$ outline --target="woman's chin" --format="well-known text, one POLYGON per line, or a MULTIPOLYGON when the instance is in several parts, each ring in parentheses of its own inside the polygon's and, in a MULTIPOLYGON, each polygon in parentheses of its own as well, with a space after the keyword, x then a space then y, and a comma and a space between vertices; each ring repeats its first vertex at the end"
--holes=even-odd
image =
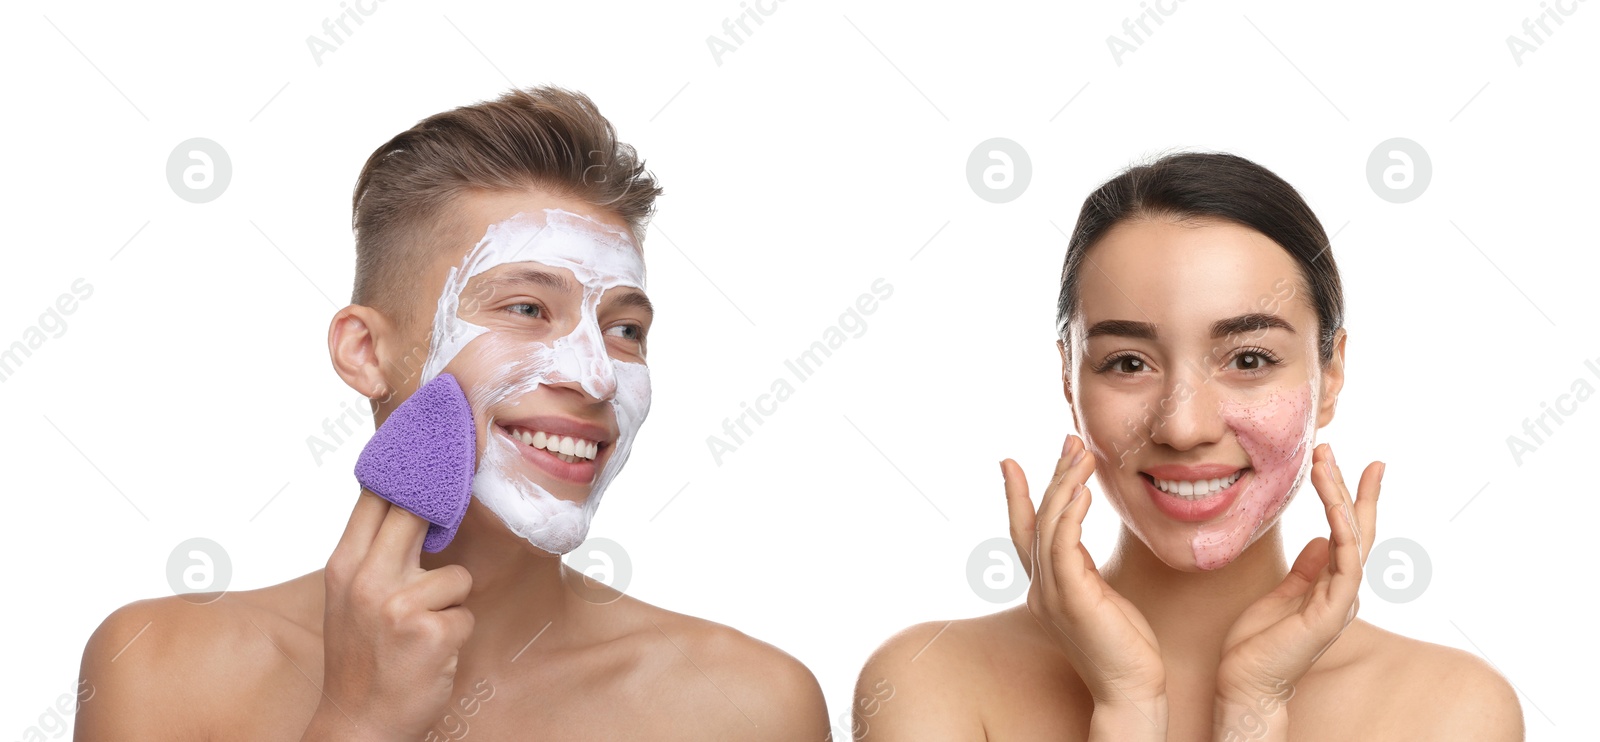
POLYGON ((1167 521, 1157 524, 1145 524, 1144 528, 1132 529, 1152 555, 1171 570, 1195 573, 1221 569, 1234 561, 1240 554, 1220 554, 1215 551, 1199 548, 1196 542, 1199 537, 1198 529, 1190 525, 1167 521))
POLYGON ((1184 542, 1168 545, 1158 550, 1153 550, 1157 558, 1171 569, 1186 572, 1200 572, 1215 568, 1202 566, 1197 560, 1194 550, 1188 543, 1184 542))

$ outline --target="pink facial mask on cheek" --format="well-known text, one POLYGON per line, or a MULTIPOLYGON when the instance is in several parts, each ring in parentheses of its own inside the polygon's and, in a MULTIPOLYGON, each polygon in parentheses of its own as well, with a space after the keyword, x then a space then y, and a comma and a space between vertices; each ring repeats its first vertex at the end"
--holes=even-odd
POLYGON ((1231 563, 1264 532, 1266 526, 1275 522, 1294 495, 1310 470, 1315 429, 1316 398, 1311 384, 1293 391, 1275 391, 1252 400, 1224 400, 1219 407, 1221 416, 1249 457, 1252 470, 1245 490, 1239 494, 1228 513, 1217 520, 1200 526, 1191 541, 1197 566, 1204 570, 1216 569, 1231 563))

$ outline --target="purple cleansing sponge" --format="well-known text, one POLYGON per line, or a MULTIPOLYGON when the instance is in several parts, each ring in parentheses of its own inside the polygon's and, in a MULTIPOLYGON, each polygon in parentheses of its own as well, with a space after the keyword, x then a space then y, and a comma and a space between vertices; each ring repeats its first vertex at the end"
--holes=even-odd
POLYGON ((476 431, 469 402, 452 374, 443 373, 421 387, 390 414, 360 454, 354 472, 362 487, 430 522, 422 549, 431 553, 440 551, 452 541, 468 507, 476 452, 476 431))

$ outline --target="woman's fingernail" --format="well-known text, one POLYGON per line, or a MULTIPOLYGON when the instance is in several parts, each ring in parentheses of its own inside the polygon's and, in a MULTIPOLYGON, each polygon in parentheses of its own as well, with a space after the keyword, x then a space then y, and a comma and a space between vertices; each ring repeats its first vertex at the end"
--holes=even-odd
POLYGON ((1073 457, 1068 466, 1075 466, 1085 457, 1085 449, 1080 448, 1073 457))

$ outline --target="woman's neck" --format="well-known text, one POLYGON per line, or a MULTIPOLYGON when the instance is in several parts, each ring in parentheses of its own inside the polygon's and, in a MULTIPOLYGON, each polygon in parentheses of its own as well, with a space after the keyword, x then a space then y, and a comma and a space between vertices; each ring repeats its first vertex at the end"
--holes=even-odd
POLYGON ((1278 585, 1289 571, 1282 549, 1281 525, 1275 525, 1231 563, 1217 570, 1190 572, 1173 569, 1160 560, 1145 543, 1124 526, 1120 532, 1117 547, 1100 571, 1109 585, 1135 605, 1149 623, 1168 662, 1213 673, 1227 632, 1249 605, 1278 585))

